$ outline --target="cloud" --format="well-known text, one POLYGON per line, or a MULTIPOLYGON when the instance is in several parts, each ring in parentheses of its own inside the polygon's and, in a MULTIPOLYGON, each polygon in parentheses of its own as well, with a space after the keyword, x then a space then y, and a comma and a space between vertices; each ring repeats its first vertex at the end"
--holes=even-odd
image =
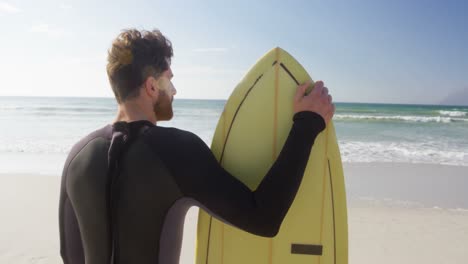
POLYGON ((223 52, 227 52, 228 50, 228 48, 197 48, 192 50, 195 52, 221 52, 219 53, 223 52))
POLYGON ((36 33, 40 33, 45 34, 52 37, 60 37, 69 36, 72 34, 71 33, 59 28, 55 28, 46 23, 42 23, 42 24, 35 25, 30 28, 31 32, 36 33))
POLYGON ((21 12, 22 11, 18 8, 12 5, 5 2, 0 2, 0 13, 8 13, 12 14, 21 12))
POLYGON ((72 6, 69 4, 65 3, 61 3, 59 6, 60 9, 64 10, 68 10, 72 9, 72 6))

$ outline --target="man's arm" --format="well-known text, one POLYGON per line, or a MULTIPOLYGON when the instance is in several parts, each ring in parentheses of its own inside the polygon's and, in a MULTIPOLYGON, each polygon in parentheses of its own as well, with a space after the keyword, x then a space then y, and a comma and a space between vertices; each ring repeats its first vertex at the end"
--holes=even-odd
POLYGON ((315 137, 325 128, 325 121, 319 114, 311 112, 299 112, 294 117, 294 122, 284 146, 277 159, 256 190, 252 191, 246 186, 221 167, 209 148, 200 138, 193 134, 185 131, 174 129, 165 132, 171 135, 175 142, 160 142, 153 147, 173 175, 184 195, 195 200, 217 217, 245 231, 264 236, 274 236, 278 232, 280 225, 293 201, 299 187, 315 137))
POLYGON ((102 129, 94 132, 82 139, 73 146, 64 165, 61 182, 59 206, 59 222, 60 244, 60 254, 65 264, 84 264, 85 260, 82 239, 77 218, 76 213, 68 194, 67 187, 69 172, 68 170, 71 163, 79 152, 92 140, 105 134, 110 132, 106 126, 106 130, 102 129))
POLYGON ((84 254, 82 245, 81 236, 76 215, 66 190, 67 176, 67 170, 69 162, 67 162, 62 176, 61 186, 60 190, 59 213, 59 221, 60 243, 60 253, 63 260, 65 264, 84 264, 84 254))

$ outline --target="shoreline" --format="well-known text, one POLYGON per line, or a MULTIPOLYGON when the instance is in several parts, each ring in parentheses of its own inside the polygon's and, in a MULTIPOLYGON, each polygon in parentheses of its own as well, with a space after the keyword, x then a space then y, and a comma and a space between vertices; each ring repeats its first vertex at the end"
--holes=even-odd
MULTIPOLYGON (((464 187, 468 185, 468 166, 437 164, 409 163, 371 162, 364 162, 354 163, 344 162, 343 167, 345 179, 347 199, 349 206, 376 206, 422 208, 468 209, 468 192, 466 192, 464 187)), ((60 178, 61 174, 48 172, 40 173, 35 173, 28 170, 24 173, 18 172, 11 173, 5 172, 0 172, 0 178, 17 177, 21 178, 26 177, 43 177, 60 178)), ((62 169, 63 164, 59 164, 60 172, 62 169)))

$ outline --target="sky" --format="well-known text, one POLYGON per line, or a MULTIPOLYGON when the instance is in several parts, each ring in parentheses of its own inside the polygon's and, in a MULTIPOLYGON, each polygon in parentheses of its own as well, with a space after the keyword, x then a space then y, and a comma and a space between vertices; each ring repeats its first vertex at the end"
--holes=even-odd
POLYGON ((172 65, 174 76, 173 82, 178 92, 176 98, 215 99, 227 99, 234 87, 256 61, 272 48, 279 46, 295 57, 306 69, 314 80, 323 80, 337 102, 415 103, 420 104, 435 104, 450 96, 468 88, 468 1, 399 0, 391 1, 352 0, 342 1, 176 1, 96 1, 92 0, 60 1, 43 0, 39 1, 0 0, 0 96, 58 96, 113 97, 105 70, 107 51, 113 39, 125 28, 159 29, 173 42, 174 54, 172 65))

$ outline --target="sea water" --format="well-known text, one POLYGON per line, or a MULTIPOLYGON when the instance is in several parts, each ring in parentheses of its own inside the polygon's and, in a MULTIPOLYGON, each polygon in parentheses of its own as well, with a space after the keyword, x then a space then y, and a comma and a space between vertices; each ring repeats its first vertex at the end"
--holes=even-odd
MULTIPOLYGON (((340 149, 343 161, 351 163, 360 162, 396 162, 455 165, 468 167, 468 106, 405 105, 348 103, 336 103, 336 111, 334 121, 340 149)), ((112 122, 118 106, 113 98, 69 98, 47 97, 0 97, 0 173, 24 173, 54 175, 60 174, 67 155, 73 144, 89 133, 112 122)), ((175 99, 174 104, 174 119, 168 122, 157 122, 161 126, 174 127, 194 132, 209 146, 218 120, 223 110, 226 100, 203 100, 175 99)))

